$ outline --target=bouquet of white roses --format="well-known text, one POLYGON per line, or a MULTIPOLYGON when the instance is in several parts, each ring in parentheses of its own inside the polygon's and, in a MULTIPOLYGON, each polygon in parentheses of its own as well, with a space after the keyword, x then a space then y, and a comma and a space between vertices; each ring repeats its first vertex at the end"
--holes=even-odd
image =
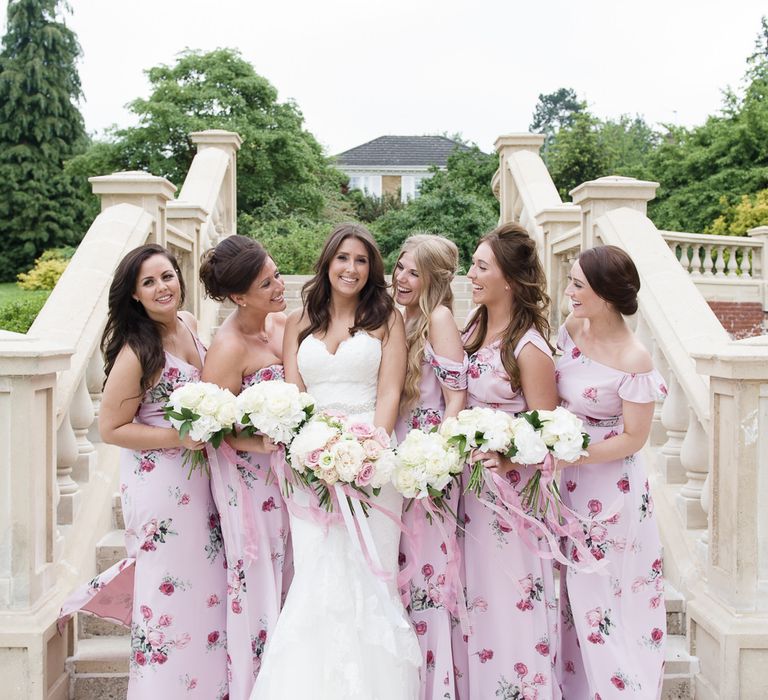
POLYGON ((461 453, 457 446, 439 432, 425 432, 419 429, 411 429, 396 449, 397 465, 393 481, 396 489, 406 498, 420 499, 429 498, 438 509, 443 510, 446 506, 444 501, 445 491, 453 478, 462 471, 463 462, 461 453))
MULTIPOLYGON (((507 455, 513 445, 513 419, 505 412, 483 407, 461 410, 455 418, 448 418, 443 421, 439 431, 449 443, 456 446, 463 460, 466 460, 473 449, 477 449, 483 452, 495 451, 507 455)), ((483 478, 483 468, 481 460, 473 465, 468 485, 464 492, 471 491, 479 496, 482 490, 483 478)))
POLYGON ((384 430, 365 423, 349 422, 344 415, 327 412, 321 412, 314 415, 299 431, 289 448, 289 462, 297 477, 317 494, 321 506, 329 511, 333 510, 333 500, 329 488, 338 484, 351 487, 367 498, 369 486, 376 495, 382 486, 391 481, 395 466, 394 450, 389 449, 390 439, 384 430))
MULTIPOLYGON (((236 398, 231 392, 215 384, 204 382, 190 382, 176 389, 171 393, 163 410, 165 416, 178 431, 182 439, 188 435, 195 441, 210 442, 214 448, 218 448, 224 436, 232 431, 236 418, 236 398)), ((210 475, 208 463, 204 447, 203 451, 187 450, 185 454, 183 464, 190 466, 188 477, 198 468, 210 475)))
MULTIPOLYGON (((544 462, 547 469, 552 471, 555 459, 572 462, 585 453, 590 439, 588 434, 582 431, 582 420, 563 407, 558 407, 552 411, 543 410, 520 413, 515 421, 514 443, 510 456, 512 461, 527 464, 537 464, 544 462)), ((541 488, 542 469, 538 469, 523 488, 520 493, 522 504, 531 510, 534 516, 541 514, 546 516, 550 506, 554 506, 559 512, 562 502, 556 480, 548 479, 545 488, 541 488)))
POLYGON ((237 421, 243 428, 243 432, 250 435, 259 432, 267 436, 276 443, 289 444, 303 425, 310 419, 314 411, 315 400, 308 394, 300 391, 296 385, 280 381, 264 381, 250 386, 242 391, 236 398, 237 412, 237 421))

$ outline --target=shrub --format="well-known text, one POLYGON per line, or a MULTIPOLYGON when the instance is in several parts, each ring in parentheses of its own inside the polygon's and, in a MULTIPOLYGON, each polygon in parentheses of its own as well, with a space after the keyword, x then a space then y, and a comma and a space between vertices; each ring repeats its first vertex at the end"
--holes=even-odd
POLYGON ((47 295, 35 295, 25 299, 10 301, 0 306, 0 329, 21 333, 26 333, 47 299, 47 295))
POLYGON ((22 289, 29 290, 51 290, 56 284, 70 261, 59 258, 46 259, 42 256, 36 260, 33 268, 28 273, 20 273, 18 276, 18 284, 22 289))

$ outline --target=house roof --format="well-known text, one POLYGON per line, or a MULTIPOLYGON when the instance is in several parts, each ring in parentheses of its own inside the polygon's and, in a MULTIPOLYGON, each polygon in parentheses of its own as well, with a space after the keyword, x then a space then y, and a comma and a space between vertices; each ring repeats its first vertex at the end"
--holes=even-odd
POLYGON ((425 166, 435 165, 441 167, 446 167, 448 156, 455 150, 470 150, 466 145, 442 136, 402 136, 389 135, 380 137, 336 155, 338 166, 425 166))

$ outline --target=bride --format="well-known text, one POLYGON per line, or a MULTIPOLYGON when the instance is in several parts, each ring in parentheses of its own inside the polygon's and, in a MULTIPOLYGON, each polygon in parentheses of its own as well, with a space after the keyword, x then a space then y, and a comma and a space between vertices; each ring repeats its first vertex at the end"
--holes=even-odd
MULTIPOLYGON (((250 700, 414 700, 418 697, 420 654, 418 642, 397 594, 396 578, 400 532, 396 524, 379 510, 370 509, 368 521, 383 569, 391 575, 378 579, 358 551, 343 524, 333 521, 327 528, 302 515, 309 495, 297 489, 292 496, 296 506, 291 518, 295 573, 286 602, 264 653, 261 670, 250 700)), ((284 360, 286 379, 314 396, 318 408, 340 410, 354 419, 373 423, 391 433, 395 424, 405 372, 406 353, 403 321, 387 291, 381 256, 369 231, 358 224, 342 224, 331 232, 320 255, 315 275, 303 288, 304 309, 290 315, 285 329, 284 360)), ((403 498, 388 484, 374 500, 379 507, 400 516, 403 498)))

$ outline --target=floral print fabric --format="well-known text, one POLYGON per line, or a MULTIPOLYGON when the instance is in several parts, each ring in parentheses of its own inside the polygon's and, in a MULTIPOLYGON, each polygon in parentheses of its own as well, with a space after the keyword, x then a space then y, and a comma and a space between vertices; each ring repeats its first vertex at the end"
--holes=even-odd
MULTIPOLYGON (((228 696, 226 657, 226 576, 219 519, 211 495, 209 478, 196 470, 188 480, 181 449, 131 451, 123 449, 120 462, 120 493, 123 507, 127 556, 67 599, 61 614, 65 617, 80 609, 131 626, 128 699, 193 697, 222 699, 228 696)), ((145 394, 134 421, 168 428, 161 410, 170 392, 185 383, 199 380, 199 370, 166 352, 166 362, 159 382, 145 394)))
MULTIPOLYGON (((562 648, 560 657, 563 693, 565 698, 655 698, 661 693, 666 627, 663 588, 661 548, 647 477, 639 453, 621 460, 562 469, 561 490, 565 504, 585 517, 586 542, 594 558, 607 561, 607 574, 576 572, 569 568, 561 573, 562 648)), ((581 417, 593 444, 618 436, 623 430, 622 400, 648 404, 667 392, 657 371, 629 374, 591 360, 576 346, 563 325, 557 341, 562 353, 556 372, 561 404, 581 417)), ((566 553, 572 560, 578 556, 573 549, 566 553)))

